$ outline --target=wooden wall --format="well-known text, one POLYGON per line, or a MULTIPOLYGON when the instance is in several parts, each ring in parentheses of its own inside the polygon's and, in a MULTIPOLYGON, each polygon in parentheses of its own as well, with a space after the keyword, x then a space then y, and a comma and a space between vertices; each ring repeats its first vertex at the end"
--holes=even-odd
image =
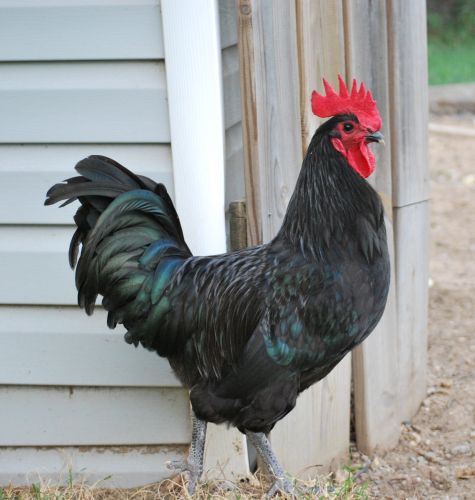
POLYGON ((353 381, 355 422, 358 447, 367 453, 394 445, 399 437, 400 422, 414 414, 424 395, 427 328, 427 138, 425 8, 423 0, 412 2, 410 9, 396 1, 346 0, 261 0, 240 0, 238 4, 241 56, 246 182, 249 224, 248 237, 252 243, 269 241, 279 228, 310 138, 320 122, 310 111, 310 96, 313 89, 322 90, 322 76, 335 85, 338 72, 349 82, 355 77, 373 91, 383 118, 383 130, 387 147, 377 151, 378 169, 370 181, 383 198, 392 264, 392 282, 386 311, 375 332, 325 379, 300 397, 296 409, 277 425, 271 436, 274 447, 291 473, 307 476, 315 474, 314 464, 330 465, 341 460, 348 453, 350 420, 350 386, 353 381))

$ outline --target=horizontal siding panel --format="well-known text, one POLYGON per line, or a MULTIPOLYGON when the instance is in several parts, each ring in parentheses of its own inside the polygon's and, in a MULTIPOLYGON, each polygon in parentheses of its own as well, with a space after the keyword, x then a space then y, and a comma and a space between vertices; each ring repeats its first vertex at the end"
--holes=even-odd
POLYGON ((20 227, 10 226, 2 226, 0 230, 0 275, 2 279, 0 283, 0 304, 46 304, 71 305, 76 304, 76 291, 74 283, 74 274, 70 269, 67 260, 67 251, 74 228, 59 226, 26 226, 20 227))
POLYGON ((158 0, 152 1, 125 1, 113 3, 97 0, 88 2, 55 2, 52 6, 39 1, 35 4, 18 2, 0 4, 0 61, 65 60, 130 59, 158 59, 164 57, 161 13, 158 0))
POLYGON ((219 6, 220 36, 221 40, 221 47, 225 48, 238 43, 237 24, 237 0, 221 0, 218 2, 219 6))
POLYGON ((227 130, 225 136, 226 158, 226 170, 225 174, 226 192, 226 205, 234 201, 245 200, 244 160, 242 132, 242 126, 240 121, 237 124, 227 130))
POLYGON ((190 441, 189 404, 187 392, 183 389, 160 388, 57 388, 0 386, 0 446, 70 446, 168 444, 184 444, 190 441))
POLYGON ((72 307, 22 307, 2 306, 0 312, 0 384, 83 386, 118 386, 181 387, 166 360, 141 347, 136 348, 126 343, 122 337, 126 330, 120 326, 113 330, 108 329, 106 322, 106 312, 101 309, 96 310, 92 317, 88 317, 81 309, 72 307))
POLYGON ((0 143, 115 143, 119 142, 158 143, 170 142, 169 121, 164 63, 129 62, 113 63, 98 63, 55 63, 14 64, 3 63, 0 67, 1 78, 0 83, 0 143))
POLYGON ((10 448, 0 448, 0 485, 11 484, 17 486, 30 485, 40 483, 68 486, 71 474, 75 484, 85 484, 93 486, 112 488, 131 488, 153 483, 173 475, 166 466, 166 461, 185 459, 188 447, 184 445, 176 446, 135 446, 80 448, 76 447, 54 448, 34 448, 30 447, 10 448))
POLYGON ((71 224, 77 207, 76 203, 60 209, 56 206, 50 207, 43 206, 46 192, 52 185, 76 174, 73 167, 79 160, 92 154, 99 154, 113 158, 135 172, 149 177, 158 182, 164 183, 173 198, 173 178, 170 145, 133 145, 87 144, 85 145, 0 145, 0 156, 3 160, 0 164, 0 224, 71 224))
POLYGON ((235 45, 222 51, 223 85, 224 112, 225 118, 225 128, 227 129, 241 121, 241 108, 240 85, 239 60, 238 47, 235 45))

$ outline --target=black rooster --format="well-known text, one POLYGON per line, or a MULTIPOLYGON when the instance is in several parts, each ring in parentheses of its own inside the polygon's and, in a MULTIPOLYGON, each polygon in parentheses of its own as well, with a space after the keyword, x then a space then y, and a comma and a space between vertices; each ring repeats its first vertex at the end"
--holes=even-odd
POLYGON ((174 371, 189 391, 194 414, 192 442, 188 459, 173 466, 190 474, 189 491, 193 491, 202 472, 206 422, 230 423, 247 435, 276 479, 268 495, 280 490, 291 492, 293 488, 274 456, 265 434, 294 407, 299 393, 327 375, 344 356, 373 330, 384 311, 389 285, 389 263, 382 204, 377 192, 364 180, 374 169, 376 163, 367 143, 381 141, 381 120, 372 94, 354 83, 350 94, 341 78, 339 95, 325 81, 326 97, 314 92, 312 98, 313 112, 322 117, 334 116, 318 128, 309 147, 281 229, 270 243, 219 256, 194 257, 187 247, 176 212, 164 186, 132 173, 108 157, 92 156, 75 165, 80 175, 52 187, 47 194, 47 205, 66 199, 65 204, 78 199, 81 204, 74 218, 77 226, 68 254, 73 268, 82 245, 76 272, 79 305, 91 315, 98 294, 102 295, 109 328, 124 323, 127 343, 143 346, 167 357, 174 371))

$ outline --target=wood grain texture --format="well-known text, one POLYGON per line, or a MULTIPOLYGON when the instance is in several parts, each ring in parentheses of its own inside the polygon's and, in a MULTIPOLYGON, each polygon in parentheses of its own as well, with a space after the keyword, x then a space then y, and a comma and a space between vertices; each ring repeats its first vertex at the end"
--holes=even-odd
POLYGON ((106 324, 106 312, 99 307, 91 318, 77 307, 50 307, 0 306, 0 384, 13 385, 98 386, 118 386, 180 387, 181 385, 172 372, 167 360, 141 347, 135 348, 126 343, 123 338, 125 330, 121 325, 111 331, 106 324))
POLYGON ((37 484, 42 481, 47 484, 68 486, 71 473, 75 484, 84 484, 110 488, 126 488, 137 487, 148 484, 170 477, 170 472, 166 467, 166 461, 184 459, 188 447, 184 445, 173 445, 169 446, 141 446, 95 447, 33 448, 32 447, 0 448, 0 485, 11 484, 17 486, 37 484))
POLYGON ((392 219, 391 208, 392 185, 391 164, 391 155, 392 147, 390 131, 390 119, 389 80, 387 60, 387 42, 386 9, 384 1, 361 0, 344 0, 345 25, 346 37, 346 58, 347 80, 350 84, 354 77, 359 82, 364 81, 366 87, 372 91, 373 96, 377 102, 382 121, 381 131, 386 138, 386 147, 376 146, 371 147, 377 159, 377 167, 375 173, 368 179, 383 198, 387 214, 392 219))
POLYGON ((190 442, 189 405, 187 392, 183 389, 175 388, 111 388, 2 386, 0 390, 0 446, 67 446, 175 444, 185 444, 190 442))
POLYGON ((325 0, 297 0, 296 4, 297 20, 297 38, 299 59, 301 123, 303 155, 305 154, 309 143, 316 129, 326 119, 321 119, 313 114, 311 107, 311 95, 313 90, 323 91, 322 77, 326 79, 334 86, 338 84, 337 74, 345 75, 345 48, 344 41, 343 8, 341 0, 329 2, 325 0))
POLYGON ((241 1, 239 5, 243 107, 243 120, 248 204, 251 232, 248 239, 251 244, 269 241, 280 227, 300 169, 301 155, 300 121, 298 87, 298 61, 297 56, 295 6, 293 1, 281 0, 277 2, 241 1))
MULTIPOLYGON (((344 72, 343 27, 340 2, 297 2, 297 7, 286 2, 240 2, 240 19, 243 101, 243 125, 245 149, 248 211, 252 242, 266 241, 273 236, 280 225, 301 164, 302 153, 318 123, 309 112, 310 91, 321 86, 321 77, 332 73, 329 81, 335 81, 338 72, 344 72), (280 101, 284 95, 287 99, 285 105, 280 101), (295 68, 296 55, 300 66, 295 68), (332 57, 335 52, 340 56, 332 57)), ((292 473, 306 476, 316 471, 305 468, 312 464, 328 464, 346 456, 349 442, 350 362, 349 357, 326 379, 303 394, 299 399, 296 409, 277 425, 271 434, 271 441, 284 467, 292 473)))
POLYGON ((22 2, 7 2, 0 6, 0 61, 99 60, 163 59, 162 23, 159 0, 138 2, 124 1, 113 3, 96 0, 89 2, 39 2, 26 4, 22 2))
POLYGON ((400 369, 399 373, 401 390, 403 394, 401 401, 402 419, 412 419, 426 395, 427 346, 428 332, 428 266, 429 244, 429 202, 422 202, 407 206, 396 208, 394 212, 395 245, 396 249, 396 271, 400 369))
MULTIPOLYGON (((347 458, 349 444, 350 410, 351 359, 349 355, 330 375, 300 396, 296 409, 281 423, 277 426, 276 431, 280 433, 281 439, 276 443, 274 431, 272 437, 274 446, 278 447, 286 469, 302 477, 309 477, 317 472, 311 464, 322 464, 325 469, 336 466, 347 458), (300 447, 291 446, 292 438, 306 444, 300 447)), ((307 146, 316 129, 322 121, 311 112, 310 100, 311 92, 315 89, 322 90, 322 78, 324 77, 334 86, 337 82, 337 73, 345 74, 345 59, 342 5, 339 1, 333 2, 304 0, 296 2, 297 37, 299 57, 301 126, 302 148, 305 155, 307 146)))
POLYGON ((299 396, 296 408, 284 419, 277 424, 271 434, 272 445, 285 470, 291 474, 303 479, 313 479, 317 475, 337 469, 348 456, 350 433, 351 356, 346 356, 330 374, 317 384, 312 386, 299 396))
POLYGON ((0 189, 0 224, 72 224, 74 214, 78 206, 77 202, 60 209, 56 206, 44 207, 45 193, 52 185, 76 174, 74 166, 78 161, 92 154, 99 154, 111 157, 130 169, 165 184, 170 195, 174 197, 171 150, 168 144, 160 145, 128 144, 34 145, 0 145, 0 174, 1 178, 0 189))
POLYGON ((222 425, 217 425, 209 423, 207 427, 207 437, 205 447, 205 468, 204 478, 207 480, 227 480, 238 481, 249 474, 249 467, 247 455, 247 442, 245 436, 235 428, 227 428, 222 425))
POLYGON ((0 83, 0 143, 115 143, 119 142, 160 143, 170 142, 170 137, 165 69, 163 62, 86 62, 82 63, 11 63, 2 65, 0 83))
POLYGON ((429 199, 428 138, 428 85, 427 62, 426 11, 426 2, 422 0, 407 2, 387 0, 388 41, 389 86, 391 105, 391 158, 393 166, 393 205, 399 207, 429 199))
MULTIPOLYGON (((383 317, 376 329, 367 340, 353 351, 354 366, 353 371, 356 438, 358 447, 366 453, 371 453, 377 447, 382 449, 391 447, 396 443, 399 435, 401 396, 398 383, 399 371, 396 289, 396 285, 393 272, 388 300, 383 317)), ((387 217, 386 224, 391 263, 393 270, 395 265, 392 214, 392 190, 391 153, 393 146, 390 140, 390 105, 388 87, 386 7, 384 2, 376 2, 369 0, 344 1, 344 12, 346 39, 346 64, 348 81, 354 78, 365 83, 366 87, 370 89, 378 103, 378 107, 383 121, 382 131, 388 140, 385 148, 380 146, 373 147, 377 162, 376 171, 369 180, 382 197, 387 217)))
POLYGON ((400 348, 397 325, 396 279, 394 261, 394 243, 392 222, 386 217, 386 226, 388 237, 388 243, 392 254, 391 285, 385 312, 375 329, 363 343, 353 351, 353 374, 355 429, 358 449, 368 455, 378 450, 388 449, 396 445, 400 434, 400 424, 403 419, 401 407, 405 394, 401 391, 400 376, 400 348))
POLYGON ((261 181, 258 167, 259 159, 257 145, 258 137, 256 100, 257 98, 254 37, 254 23, 252 9, 254 4, 249 0, 238 0, 238 41, 240 64, 240 80, 242 111, 242 121, 246 202, 248 221, 248 233, 247 238, 249 246, 256 245, 262 242, 262 223, 260 190, 259 186, 261 181))

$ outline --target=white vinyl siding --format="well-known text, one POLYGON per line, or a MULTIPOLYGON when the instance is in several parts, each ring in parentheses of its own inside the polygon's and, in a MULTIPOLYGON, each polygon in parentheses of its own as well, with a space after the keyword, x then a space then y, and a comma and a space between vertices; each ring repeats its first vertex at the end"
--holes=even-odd
POLYGON ((11 385, 47 386, 62 385, 67 386, 156 387, 159 380, 161 387, 180 387, 179 383, 173 374, 167 360, 159 357, 154 353, 128 345, 123 339, 124 329, 121 325, 114 330, 106 328, 106 312, 99 307, 89 319, 77 306, 62 307, 56 306, 5 306, 0 306, 0 336, 1 340, 0 361, 0 384, 11 385))
MULTIPOLYGON (((235 0, 224 0, 219 2, 222 55, 223 81, 223 94, 225 113, 225 156, 226 160, 225 183, 225 202, 227 208, 231 202, 245 200, 245 194, 244 163, 241 112, 240 77, 236 4, 235 0)), ((228 246, 229 244, 229 233, 228 235, 228 246)))
MULTIPOLYGON (((37 482, 36 470, 44 478, 67 478, 69 468, 92 483, 112 473, 111 485, 125 486, 157 480, 169 474, 163 462, 182 456, 190 439, 188 396, 174 376, 167 361, 148 351, 124 343, 124 329, 108 330, 103 308, 99 307, 91 318, 77 307, 77 293, 67 257, 77 203, 63 208, 42 206, 48 187, 75 174, 73 167, 81 159, 92 154, 108 155, 132 170, 165 184, 173 199, 174 189, 160 0, 9 0, 0 3, 0 226, 0 408, 0 484, 37 482)), ((219 1, 226 133, 226 202, 244 198, 239 67, 235 1, 219 1)))
MULTIPOLYGON (((47 207, 43 206, 46 190, 55 183, 74 175, 73 167, 76 162, 91 154, 101 154, 113 158, 124 165, 139 169, 141 173, 164 183, 173 197, 173 177, 170 144, 102 144, 0 144, 0 224, 31 225, 70 225, 78 204, 72 204, 60 209, 58 205, 47 207)), ((68 249, 62 248, 65 254, 68 249)))
POLYGON ((162 24, 159 2, 155 0, 65 0, 59 1, 37 0, 3 0, 0 6, 0 61, 107 60, 164 59, 163 47, 162 24))
MULTIPOLYGON (((129 168, 165 184, 173 198, 174 191, 161 15, 159 0, 92 0, 85 2, 58 0, 12 0, 0 4, 0 219, 0 408, 0 463, 13 463, 11 470, 1 466, 0 483, 34 481, 30 473, 43 469, 43 477, 57 477, 58 470, 51 455, 33 447, 66 447, 66 455, 82 446, 104 448, 80 460, 85 471, 107 470, 133 485, 137 445, 154 445, 162 461, 179 457, 190 438, 188 397, 172 373, 167 361, 144 349, 127 345, 123 339, 124 328, 107 329, 105 313, 100 307, 90 319, 77 306, 74 274, 68 266, 67 251, 74 228, 72 217, 78 204, 63 208, 43 206, 46 191, 51 185, 75 174, 73 167, 79 160, 93 153, 112 157, 129 168), (121 467, 108 467, 107 462, 118 462, 112 456, 119 451, 121 467)), ((165 467, 158 467, 156 479, 166 475, 165 467)))

